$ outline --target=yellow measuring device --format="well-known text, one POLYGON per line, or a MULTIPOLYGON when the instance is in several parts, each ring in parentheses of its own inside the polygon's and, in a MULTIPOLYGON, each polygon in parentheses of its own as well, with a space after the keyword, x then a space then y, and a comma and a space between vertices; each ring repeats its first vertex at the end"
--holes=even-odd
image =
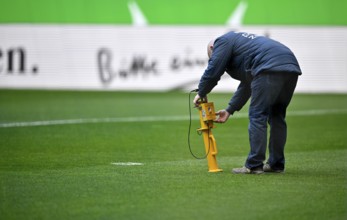
POLYGON ((198 107, 199 112, 200 116, 200 122, 201 128, 197 129, 198 132, 202 134, 205 147, 207 162, 208 160, 208 168, 209 172, 219 172, 223 171, 222 169, 218 168, 217 159, 216 161, 216 156, 218 152, 217 150, 216 141, 212 133, 212 128, 214 128, 213 124, 216 117, 214 106, 214 102, 207 102, 207 99, 202 99, 200 104, 198 107))

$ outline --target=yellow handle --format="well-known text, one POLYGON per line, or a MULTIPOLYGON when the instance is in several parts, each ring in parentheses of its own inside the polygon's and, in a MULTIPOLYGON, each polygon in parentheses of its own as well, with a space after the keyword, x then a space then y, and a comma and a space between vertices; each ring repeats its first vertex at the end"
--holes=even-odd
POLYGON ((210 135, 209 137, 211 140, 212 144, 210 145, 211 149, 211 154, 213 155, 217 155, 218 153, 218 152, 215 139, 213 135, 210 135))

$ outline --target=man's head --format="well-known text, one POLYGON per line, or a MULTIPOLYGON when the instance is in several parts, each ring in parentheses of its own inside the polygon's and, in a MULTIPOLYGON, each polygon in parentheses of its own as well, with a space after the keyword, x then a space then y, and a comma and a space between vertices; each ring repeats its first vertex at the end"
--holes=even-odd
POLYGON ((211 57, 213 49, 213 47, 215 39, 212 39, 208 44, 207 48, 207 52, 209 59, 211 57))

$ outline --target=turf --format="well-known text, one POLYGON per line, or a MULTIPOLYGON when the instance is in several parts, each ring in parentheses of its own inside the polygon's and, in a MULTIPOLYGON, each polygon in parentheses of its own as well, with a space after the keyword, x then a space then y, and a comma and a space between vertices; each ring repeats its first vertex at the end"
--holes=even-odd
MULTIPOLYGON (((225 124, 216 126, 213 131, 217 142, 219 153, 217 157, 219 167, 225 170, 221 173, 207 173, 207 160, 196 160, 190 155, 187 144, 188 120, 167 121, 96 123, 24 127, 0 127, 0 219, 347 219, 347 94, 330 94, 310 95, 296 94, 288 111, 288 139, 286 149, 286 173, 278 175, 234 175, 229 172, 230 168, 242 166, 248 152, 247 117, 247 106, 225 124), (112 162, 136 162, 144 164, 137 166, 115 166, 112 162)), ((84 92, 50 91, 0 90, 0 125, 5 123, 85 118, 113 118, 155 116, 188 116, 188 95, 181 92, 157 93, 84 92)), ((192 151, 200 156, 204 156, 202 138, 192 131, 191 136, 192 151)), ((217 108, 223 108, 231 94, 211 94, 209 98, 214 102, 217 108)), ((194 130, 199 127, 199 123, 195 118, 192 123, 194 130)), ((197 112, 194 108, 192 114, 196 116, 197 112)))

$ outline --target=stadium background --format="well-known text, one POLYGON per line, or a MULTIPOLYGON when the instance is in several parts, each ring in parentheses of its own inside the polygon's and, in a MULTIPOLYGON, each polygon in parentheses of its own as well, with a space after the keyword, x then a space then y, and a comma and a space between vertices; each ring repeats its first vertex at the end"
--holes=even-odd
MULTIPOLYGON (((2 0, 0 10, 0 65, 0 88, 72 89, 93 90, 156 90, 163 91, 194 88, 206 66, 206 43, 212 38, 231 30, 250 32, 269 36, 289 46, 297 56, 304 73, 298 84, 297 92, 347 92, 347 32, 346 1, 338 0, 281 1, 269 0, 260 1, 218 0, 212 2, 206 1, 162 1, 150 0, 124 1, 98 0, 82 1, 54 0, 46 1, 2 0)), ((214 91, 234 91, 238 84, 228 77, 224 77, 214 91)))

